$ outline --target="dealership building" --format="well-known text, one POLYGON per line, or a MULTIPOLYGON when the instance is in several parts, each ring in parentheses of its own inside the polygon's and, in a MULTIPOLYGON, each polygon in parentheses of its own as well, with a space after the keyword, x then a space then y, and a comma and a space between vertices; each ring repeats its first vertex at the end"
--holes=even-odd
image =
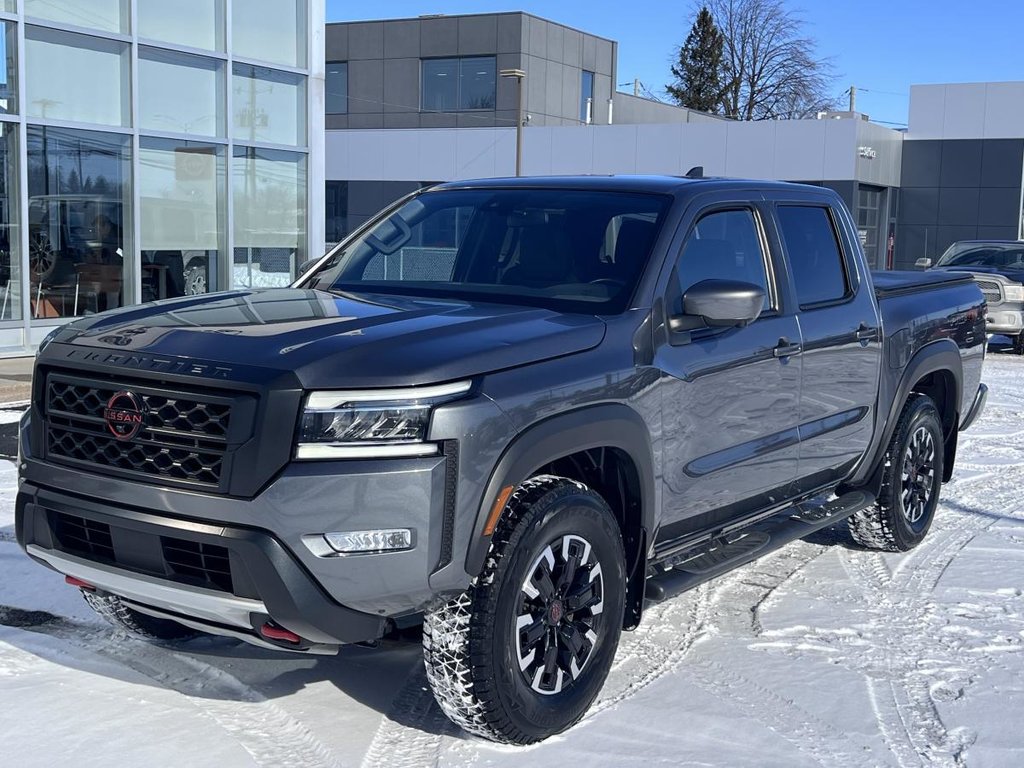
POLYGON ((297 264, 323 248, 324 1, 317 0, 0 0, 0 340, 0 355, 25 354, 54 326, 69 318, 142 301, 235 286, 288 283, 297 264))
POLYGON ((910 267, 921 256, 937 257, 950 243, 967 238, 1021 238, 1024 177, 1024 82, 912 86, 908 131, 892 130, 855 113, 827 113, 819 119, 736 122, 617 92, 617 43, 523 12, 327 24, 326 31, 326 242, 336 242, 386 204, 424 185, 455 179, 515 175, 519 86, 523 88, 522 174, 682 174, 699 165, 707 175, 797 181, 835 188, 852 210, 868 259, 877 269, 910 267), (501 76, 502 70, 521 70, 523 78, 501 76))
POLYGON ((809 120, 738 122, 619 92, 618 43, 548 20, 517 12, 325 24, 321 0, 0 0, 0 356, 25 354, 54 326, 70 318, 144 301, 236 287, 287 285, 301 265, 400 196, 440 181, 516 174, 517 124, 521 124, 523 174, 682 174, 699 165, 707 175, 792 180, 835 188, 853 212, 866 253, 875 268, 907 267, 963 238, 1022 238, 1024 171, 1024 82, 912 86, 908 130, 897 131, 851 113, 829 113, 809 120))

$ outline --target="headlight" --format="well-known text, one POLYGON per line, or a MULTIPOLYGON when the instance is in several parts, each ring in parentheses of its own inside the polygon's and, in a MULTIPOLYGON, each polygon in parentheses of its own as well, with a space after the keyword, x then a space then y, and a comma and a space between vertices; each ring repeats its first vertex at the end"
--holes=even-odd
POLYGON ((413 388, 352 391, 319 391, 308 394, 299 430, 296 459, 320 459, 424 456, 438 454, 438 445, 426 441, 432 409, 437 405, 465 395, 471 389, 472 381, 462 381, 442 385, 413 388))
POLYGON ((1024 301, 1024 285, 1018 284, 1004 285, 1004 296, 1005 300, 1010 301, 1020 302, 1024 301))

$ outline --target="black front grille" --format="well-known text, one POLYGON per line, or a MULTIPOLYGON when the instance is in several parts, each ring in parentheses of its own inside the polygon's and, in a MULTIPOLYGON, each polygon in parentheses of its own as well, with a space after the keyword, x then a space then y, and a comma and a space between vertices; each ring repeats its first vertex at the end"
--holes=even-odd
POLYGON ((53 533, 62 550, 69 553, 82 556, 88 559, 108 563, 115 563, 116 559, 109 524, 65 514, 56 515, 53 533))
POLYGON ((49 374, 46 393, 46 440, 48 456, 57 460, 105 468, 114 473, 127 473, 217 488, 222 485, 231 429, 232 399, 220 396, 173 393, 142 385, 96 382, 49 374), (108 403, 115 394, 122 391, 132 392, 141 406, 144 421, 138 432, 129 439, 117 439, 108 427, 104 415, 108 403))
POLYGON ((177 577, 181 580, 228 592, 234 591, 228 550, 220 546, 173 538, 161 537, 162 549, 165 562, 169 570, 169 575, 177 577))
POLYGON ((181 583, 231 593, 235 591, 228 548, 219 545, 150 533, 130 532, 123 528, 64 512, 50 511, 50 523, 56 548, 63 552, 81 557, 89 561, 117 565, 124 568, 181 583))

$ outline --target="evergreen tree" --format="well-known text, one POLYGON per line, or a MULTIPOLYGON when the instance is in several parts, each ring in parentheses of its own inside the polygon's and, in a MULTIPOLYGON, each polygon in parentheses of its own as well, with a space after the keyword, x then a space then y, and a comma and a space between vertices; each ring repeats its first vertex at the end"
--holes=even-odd
POLYGON ((676 82, 666 86, 667 93, 681 106, 702 111, 716 113, 721 112, 723 91, 721 80, 724 37, 716 25, 711 13, 706 6, 701 8, 683 46, 678 51, 678 62, 670 68, 676 82))

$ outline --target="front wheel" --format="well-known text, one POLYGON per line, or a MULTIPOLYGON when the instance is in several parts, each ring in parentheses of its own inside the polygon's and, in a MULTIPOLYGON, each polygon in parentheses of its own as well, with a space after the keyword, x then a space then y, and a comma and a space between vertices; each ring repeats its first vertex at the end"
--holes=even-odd
POLYGON ((848 520, 849 530, 857 543, 868 548, 889 551, 908 551, 921 542, 930 528, 939 499, 944 465, 944 444, 941 420, 934 402, 927 395, 915 394, 906 403, 886 453, 882 489, 876 504, 851 516, 848 520))
POLYGON ((564 478, 542 475, 525 482, 510 498, 491 543, 483 571, 466 592, 425 615, 423 641, 427 678, 440 707, 451 720, 468 731, 495 741, 526 745, 565 730, 581 719, 597 696, 609 672, 621 632, 625 592, 625 560, 620 529, 606 501, 584 485, 564 478))

